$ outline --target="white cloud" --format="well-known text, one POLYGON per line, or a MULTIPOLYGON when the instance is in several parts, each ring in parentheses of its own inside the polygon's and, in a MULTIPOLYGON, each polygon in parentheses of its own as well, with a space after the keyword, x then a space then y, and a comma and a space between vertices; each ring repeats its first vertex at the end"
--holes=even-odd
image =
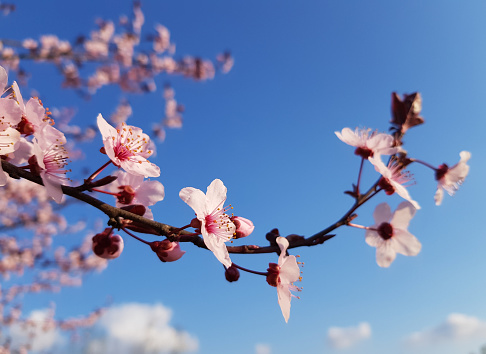
POLYGON ((354 327, 333 327, 329 328, 327 335, 327 339, 330 346, 337 349, 341 349, 348 348, 355 345, 361 341, 371 337, 371 328, 369 324, 365 322, 361 322, 358 326, 354 327))
POLYGON ((48 325, 52 323, 50 320, 50 310, 44 309, 46 310, 36 310, 31 312, 27 319, 29 320, 30 326, 26 327, 19 324, 15 324, 10 327, 9 331, 12 341, 12 348, 18 348, 29 343, 31 346, 31 350, 35 352, 52 350, 55 346, 60 345, 65 342, 65 341, 60 331, 56 328, 48 325))
POLYGON ((88 345, 88 351, 93 354, 100 353, 180 353, 196 351, 198 348, 198 340, 187 332, 178 330, 170 325, 170 321, 172 316, 172 311, 168 308, 160 304, 151 305, 135 303, 128 303, 122 305, 111 307, 102 315, 96 326, 97 329, 101 329, 102 335, 91 341, 88 345))
POLYGON ((255 346, 255 354, 271 354, 271 348, 269 345, 260 343, 257 343, 255 346))
POLYGON ((406 338, 406 344, 413 346, 419 346, 432 344, 436 345, 441 343, 455 341, 455 342, 468 340, 478 338, 486 338, 486 322, 478 319, 478 318, 457 313, 452 313, 447 317, 445 321, 434 327, 418 332, 412 334, 406 338))

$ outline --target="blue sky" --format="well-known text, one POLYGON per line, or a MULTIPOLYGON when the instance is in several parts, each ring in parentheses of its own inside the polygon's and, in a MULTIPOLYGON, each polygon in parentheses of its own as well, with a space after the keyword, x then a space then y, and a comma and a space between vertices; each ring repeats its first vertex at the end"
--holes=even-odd
MULTIPOLYGON (((235 66, 228 75, 217 75, 213 81, 197 82, 179 77, 158 77, 159 88, 169 79, 175 90, 177 100, 186 106, 182 130, 170 130, 154 161, 160 166, 167 197, 153 209, 156 220, 179 226, 187 224, 194 214, 177 196, 181 188, 191 186, 204 190, 214 178, 221 178, 228 188, 228 199, 237 214, 252 219, 256 230, 244 243, 265 244, 265 233, 277 226, 283 235, 295 233, 308 236, 318 232, 341 217, 353 201, 343 193, 355 182, 360 162, 351 148, 337 139, 334 132, 346 127, 368 127, 386 132, 390 118, 390 93, 422 92, 425 125, 412 129, 405 138, 405 147, 411 155, 435 165, 456 163, 462 150, 472 152, 470 176, 453 198, 446 196, 441 207, 434 206, 435 183, 432 171, 420 165, 410 167, 416 181, 409 192, 422 206, 408 229, 422 242, 422 252, 416 257, 399 256, 388 270, 377 267, 374 250, 365 243, 363 230, 339 228, 337 236, 323 246, 294 250, 305 263, 300 301, 293 299, 289 324, 285 323, 278 308, 276 290, 266 285, 265 278, 243 273, 238 283, 226 283, 221 266, 210 253, 185 244, 186 255, 178 262, 162 264, 146 246, 127 238, 123 255, 112 262, 105 272, 88 277, 83 287, 64 289, 58 294, 25 299, 24 310, 45 308, 51 299, 56 302, 58 316, 79 316, 106 302, 110 296, 114 305, 138 303, 152 306, 159 303, 173 311, 171 325, 189 332, 198 342, 197 353, 252 353, 259 342, 273 353, 472 353, 486 342, 485 235, 481 202, 486 195, 482 177, 486 173, 484 144, 486 79, 485 4, 481 1, 310 1, 302 2, 280 1, 148 1, 143 1, 146 31, 159 22, 169 29, 179 57, 188 54, 212 58, 228 48, 235 55, 235 66), (333 347, 327 336, 330 327, 355 327, 366 322, 372 333, 345 350, 333 347), (411 345, 407 338, 418 331, 422 342, 411 345)), ((25 1, 17 5, 17 11, 0 20, 1 37, 19 39, 52 33, 69 40, 93 30, 96 17, 115 20, 130 9, 130 1, 77 3, 25 1)), ((115 88, 104 88, 88 102, 83 101, 72 91, 60 90, 61 77, 48 65, 38 63, 26 65, 32 76, 28 87, 39 91, 48 107, 78 106, 75 123, 83 126, 93 124, 98 113, 109 116, 123 95, 115 88)), ((135 113, 127 123, 149 129, 153 121, 163 118, 161 90, 144 96, 127 96, 135 113)), ((357 224, 373 225, 372 212, 377 204, 386 200, 395 210, 401 198, 381 195, 358 211, 357 224)), ((263 272, 276 255, 234 256, 234 262, 263 272)), ((94 155, 101 145, 101 138, 85 148, 88 159, 79 163, 93 170, 103 163, 103 156, 94 155)), ((68 219, 103 217, 99 212, 88 207, 69 211, 68 219)), ((364 181, 370 183, 378 176, 369 165, 364 172, 364 181)))

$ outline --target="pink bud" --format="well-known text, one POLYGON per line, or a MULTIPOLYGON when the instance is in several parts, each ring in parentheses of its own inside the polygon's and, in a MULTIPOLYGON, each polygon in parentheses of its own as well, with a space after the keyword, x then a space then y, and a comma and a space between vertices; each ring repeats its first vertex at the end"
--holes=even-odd
POLYGON ((248 236, 249 235, 253 232, 254 228, 254 226, 251 220, 242 217, 236 216, 234 216, 230 218, 235 225, 236 226, 235 237, 236 239, 248 236))
POLYGON ((167 239, 163 241, 155 241, 150 244, 151 248, 157 255, 162 262, 171 262, 179 260, 186 252, 181 250, 180 246, 178 242, 172 242, 167 239))
POLYGON ((113 259, 118 257, 122 252, 124 247, 124 243, 122 238, 118 235, 113 235, 113 228, 106 228, 103 232, 96 235, 92 238, 93 243, 92 246, 93 252, 98 256, 105 259, 113 259))

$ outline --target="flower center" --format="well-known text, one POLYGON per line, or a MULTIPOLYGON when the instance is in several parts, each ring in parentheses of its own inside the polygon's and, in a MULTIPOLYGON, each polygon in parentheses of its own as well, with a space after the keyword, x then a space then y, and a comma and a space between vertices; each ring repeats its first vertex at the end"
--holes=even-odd
POLYGON ((213 234, 218 237, 223 239, 225 242, 231 239, 234 235, 235 228, 234 224, 226 213, 226 211, 232 208, 230 204, 229 206, 222 209, 220 208, 215 209, 213 212, 205 217, 206 224, 205 226, 208 233, 213 234))
POLYGON ((373 156, 373 151, 367 148, 363 147, 357 147, 355 150, 354 154, 360 156, 364 159, 368 159, 368 158, 373 156))
POLYGON ((385 222, 380 225, 377 230, 378 234, 385 240, 386 240, 390 239, 393 235, 393 226, 390 224, 385 222))
POLYGON ((381 177, 379 181, 378 186, 382 188, 385 192, 388 195, 392 195, 395 191, 394 187, 391 184, 387 178, 381 177))
POLYGON ((441 180, 445 175, 448 172, 449 168, 447 164, 443 164, 438 167, 438 168, 435 172, 435 177, 437 181, 441 180))

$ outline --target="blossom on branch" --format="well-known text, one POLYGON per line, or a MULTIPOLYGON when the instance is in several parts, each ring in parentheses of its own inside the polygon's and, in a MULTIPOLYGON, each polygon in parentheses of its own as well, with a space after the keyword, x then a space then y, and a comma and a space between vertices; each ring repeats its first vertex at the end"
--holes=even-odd
POLYGON ((206 246, 227 269, 232 265, 225 243, 233 238, 237 229, 226 212, 231 207, 223 207, 226 197, 227 189, 221 180, 216 179, 208 186, 206 194, 200 190, 192 187, 187 187, 182 189, 179 194, 182 200, 190 206, 195 211, 197 219, 200 223, 200 229, 206 246))
POLYGON ((296 260, 296 257, 292 255, 288 256, 286 255, 289 242, 285 237, 278 237, 276 241, 280 249, 280 253, 278 261, 278 264, 272 263, 269 264, 267 279, 268 284, 277 288, 278 302, 285 320, 287 323, 290 315, 291 297, 297 297, 290 292, 292 291, 300 291, 302 289, 292 284, 300 279, 300 269, 296 260))
POLYGON ((390 206, 386 203, 382 203, 377 206, 373 214, 376 224, 366 229, 365 241, 369 245, 376 248, 376 258, 377 264, 381 267, 389 267, 396 257, 396 252, 408 256, 415 256, 421 251, 421 244, 407 229, 410 221, 415 214, 416 208, 409 202, 406 201, 399 204, 394 214, 391 213, 390 206))
POLYGON ((160 176, 160 168, 146 159, 154 152, 149 149, 150 139, 148 135, 143 133, 142 129, 132 126, 127 125, 123 123, 116 129, 106 122, 100 113, 97 119, 98 126, 102 135, 105 151, 108 156, 115 165, 122 168, 126 171, 131 174, 148 177, 156 177, 160 176))
POLYGON ((355 154, 365 159, 367 159, 375 154, 392 155, 398 152, 398 148, 394 146, 394 137, 385 133, 378 133, 369 129, 360 129, 356 128, 354 131, 349 128, 343 128, 341 132, 335 132, 336 136, 342 141, 347 144, 356 147, 355 154))
POLYGON ((139 176, 127 173, 123 171, 117 171, 111 175, 118 177, 116 180, 109 184, 110 191, 118 194, 116 206, 118 207, 129 204, 140 204, 146 206, 144 207, 150 206, 164 199, 165 194, 163 184, 157 181, 145 180, 143 176, 139 176))
POLYGON ((467 163, 471 156, 471 153, 467 151, 461 151, 460 154, 460 160, 457 164, 450 168, 445 164, 440 165, 436 172, 436 180, 438 181, 438 185, 437 190, 435 196, 435 201, 436 205, 440 205, 443 198, 444 190, 448 192, 451 197, 463 182, 469 171, 469 167, 467 163))
POLYGON ((380 156, 369 157, 369 160, 375 167, 376 171, 380 173, 382 177, 379 182, 379 186, 384 190, 387 195, 391 195, 396 192, 400 196, 411 203, 416 209, 421 209, 418 203, 412 199, 404 185, 412 180, 412 178, 408 172, 404 171, 402 166, 394 159, 390 159, 387 167, 381 160, 380 156))
POLYGON ((49 196, 53 198, 57 203, 61 203, 63 195, 62 185, 69 180, 65 175, 67 172, 71 172, 71 170, 63 168, 68 164, 68 152, 63 146, 42 139, 38 141, 35 137, 33 140, 33 147, 34 155, 29 160, 30 169, 33 174, 40 176, 49 196))

